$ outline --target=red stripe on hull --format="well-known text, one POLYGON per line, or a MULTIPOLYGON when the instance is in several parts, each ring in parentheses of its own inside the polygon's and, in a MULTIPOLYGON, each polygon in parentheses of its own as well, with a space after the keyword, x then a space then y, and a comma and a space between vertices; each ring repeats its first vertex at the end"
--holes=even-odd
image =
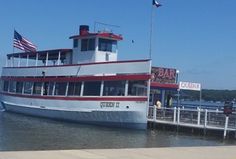
POLYGON ((60 82, 68 82, 85 81, 103 81, 101 80, 108 81, 125 80, 146 80, 150 79, 151 76, 149 75, 117 75, 115 76, 93 76, 75 77, 42 77, 38 78, 32 77, 28 77, 24 78, 20 77, 1 77, 2 80, 17 81, 23 81, 40 82, 45 82, 49 81, 60 82))

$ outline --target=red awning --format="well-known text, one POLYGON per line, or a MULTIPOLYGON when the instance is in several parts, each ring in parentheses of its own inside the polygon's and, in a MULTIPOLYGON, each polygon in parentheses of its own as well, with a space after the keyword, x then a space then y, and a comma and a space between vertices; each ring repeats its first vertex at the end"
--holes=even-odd
POLYGON ((151 87, 155 87, 165 89, 178 89, 178 84, 164 84, 156 82, 151 82, 151 87))

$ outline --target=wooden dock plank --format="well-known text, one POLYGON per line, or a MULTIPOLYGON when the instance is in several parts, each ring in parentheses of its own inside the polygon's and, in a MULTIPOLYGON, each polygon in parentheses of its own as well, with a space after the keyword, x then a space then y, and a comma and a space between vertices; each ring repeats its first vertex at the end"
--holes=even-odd
POLYGON ((53 159, 51 158, 61 159, 117 159, 159 159, 157 158, 164 159, 221 159, 236 159, 236 146, 220 146, 218 147, 183 147, 161 148, 148 148, 126 149, 89 149, 75 150, 41 151, 12 151, 0 152, 0 159, 53 159))

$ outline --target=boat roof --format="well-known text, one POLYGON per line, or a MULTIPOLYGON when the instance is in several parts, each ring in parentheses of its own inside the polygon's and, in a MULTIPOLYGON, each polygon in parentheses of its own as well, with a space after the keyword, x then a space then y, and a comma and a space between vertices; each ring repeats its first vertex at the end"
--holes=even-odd
POLYGON ((60 51, 61 55, 65 55, 63 54, 72 52, 72 49, 53 49, 51 50, 45 50, 33 52, 23 52, 15 53, 7 54, 8 59, 9 58, 12 57, 19 57, 20 55, 20 58, 27 58, 28 55, 30 60, 31 59, 36 57, 36 52, 39 56, 39 58, 42 57, 40 58, 46 57, 46 56, 48 52, 49 58, 50 59, 56 59, 58 58, 58 54, 60 51))
POLYGON ((68 38, 71 39, 79 39, 89 37, 96 37, 107 38, 115 40, 123 40, 123 39, 122 35, 118 35, 110 32, 100 32, 96 33, 90 33, 79 35, 75 35, 68 38))

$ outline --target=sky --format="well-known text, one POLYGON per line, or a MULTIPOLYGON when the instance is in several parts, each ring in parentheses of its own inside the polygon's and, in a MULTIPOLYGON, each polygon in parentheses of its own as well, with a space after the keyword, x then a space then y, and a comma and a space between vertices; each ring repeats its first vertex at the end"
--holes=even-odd
MULTIPOLYGON (((174 68, 180 70, 179 80, 184 81, 201 83, 203 89, 236 89, 236 8, 236 0, 158 0, 163 5, 158 8, 154 8, 153 20, 152 43, 152 65, 161 67, 174 68)), ((89 25, 93 33, 95 21, 119 26, 120 27, 110 27, 96 24, 96 30, 103 29, 110 29, 115 33, 122 34, 124 40, 119 43, 119 52, 118 56, 119 60, 128 60, 145 59, 149 58, 150 35, 152 6, 152 0, 50 0, 0 0, 0 67, 5 65, 6 54, 14 52, 12 46, 14 29, 38 46, 38 50, 42 50, 62 48, 72 48, 72 42, 68 37, 79 33, 79 25, 89 25)))

